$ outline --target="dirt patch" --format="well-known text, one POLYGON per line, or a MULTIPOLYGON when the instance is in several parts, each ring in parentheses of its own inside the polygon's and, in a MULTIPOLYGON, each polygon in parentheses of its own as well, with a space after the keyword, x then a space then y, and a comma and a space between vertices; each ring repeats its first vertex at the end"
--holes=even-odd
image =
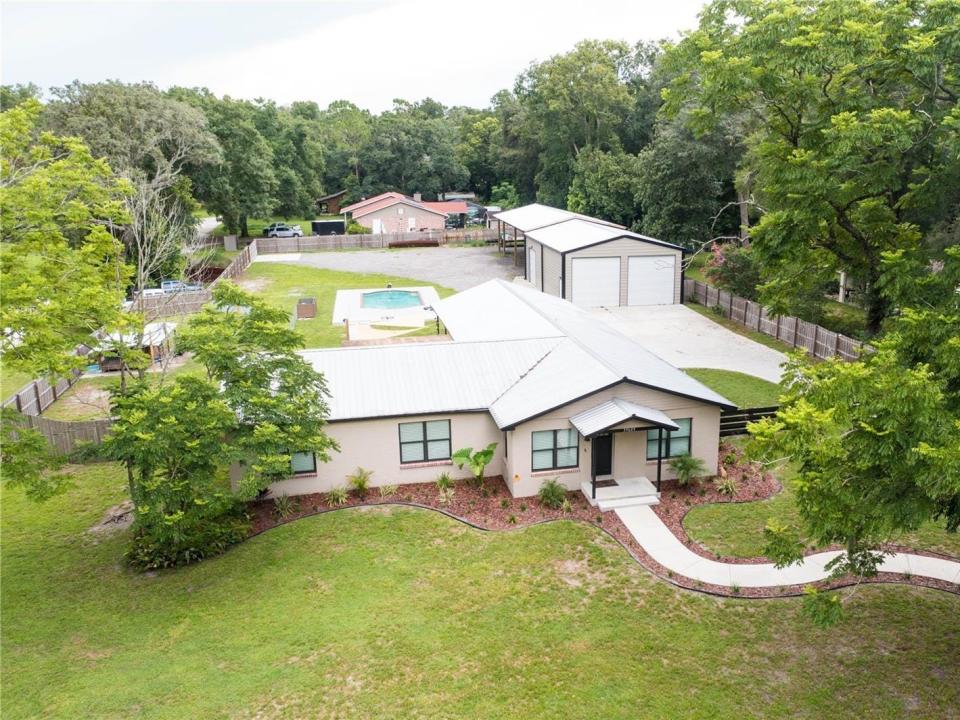
POLYGON ((80 381, 66 394, 57 400, 56 409, 56 419, 73 420, 103 418, 110 418, 110 406, 111 398, 109 388, 99 383, 80 381))
POLYGON ((554 567, 558 577, 567 585, 574 588, 584 588, 590 595, 606 584, 607 578, 606 574, 591 566, 587 559, 567 559, 555 562, 554 567))
POLYGON ((107 534, 116 532, 128 528, 132 524, 134 517, 133 511, 134 507, 132 501, 127 500, 119 504, 108 509, 99 523, 89 528, 88 532, 95 534, 107 534))
POLYGON ((241 279, 235 279, 234 282, 244 290, 253 293, 257 293, 263 291, 270 285, 270 278, 243 278, 241 279))

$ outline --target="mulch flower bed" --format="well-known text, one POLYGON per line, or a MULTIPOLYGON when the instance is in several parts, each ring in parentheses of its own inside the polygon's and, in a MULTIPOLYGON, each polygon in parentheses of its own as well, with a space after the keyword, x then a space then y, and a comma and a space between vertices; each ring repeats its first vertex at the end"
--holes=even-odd
MULTIPOLYGON (((394 493, 384 496, 378 488, 372 488, 363 501, 352 492, 343 505, 331 506, 325 493, 294 496, 289 513, 280 518, 273 500, 251 502, 249 506, 253 522, 251 535, 258 534, 278 525, 305 517, 343 508, 399 503, 437 510, 483 530, 510 530, 562 519, 584 522, 600 529, 620 543, 638 563, 662 579, 684 588, 722 596, 752 598, 782 597, 802 594, 803 586, 737 589, 704 583, 678 575, 653 560, 637 542, 615 512, 603 512, 591 506, 580 491, 567 493, 568 509, 551 509, 542 505, 537 497, 513 498, 502 476, 486 478, 481 487, 461 480, 449 501, 441 502, 439 490, 434 483, 399 485, 394 493)), ((702 495, 698 489, 691 495, 688 488, 677 488, 674 483, 663 483, 660 505, 653 509, 668 526, 691 550, 711 559, 720 559, 688 538, 682 526, 682 518, 692 506, 709 502, 746 502, 770 497, 781 489, 780 482, 768 474, 738 467, 733 468, 739 478, 737 493, 723 496, 711 483, 704 484, 702 495)), ((936 588, 956 593, 960 591, 955 584, 924 578, 882 573, 868 582, 896 582, 936 588)), ((814 583, 819 588, 836 588, 856 584, 855 578, 829 583, 814 583)), ((769 562, 764 558, 723 558, 724 562, 769 562)), ((737 455, 737 463, 742 465, 742 455, 737 455)), ((732 446, 727 446, 730 453, 738 450, 732 446)), ((722 446, 721 459, 725 456, 722 446)))

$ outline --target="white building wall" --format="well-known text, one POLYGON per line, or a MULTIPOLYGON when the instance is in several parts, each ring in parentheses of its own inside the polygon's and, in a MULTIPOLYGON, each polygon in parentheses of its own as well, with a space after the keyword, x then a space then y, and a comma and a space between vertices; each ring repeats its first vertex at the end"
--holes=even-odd
POLYGON ((675 255, 674 303, 680 303, 682 263, 682 252, 651 243, 624 238, 598 244, 590 247, 568 252, 565 256, 566 270, 566 288, 565 299, 571 300, 574 279, 572 269, 572 258, 609 257, 621 256, 620 271, 620 305, 627 306, 629 256, 675 255))

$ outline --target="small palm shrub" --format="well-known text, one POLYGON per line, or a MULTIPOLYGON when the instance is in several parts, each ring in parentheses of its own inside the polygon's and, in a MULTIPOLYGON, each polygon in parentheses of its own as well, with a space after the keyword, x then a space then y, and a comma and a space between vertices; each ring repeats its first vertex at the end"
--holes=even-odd
POLYGON ((436 485, 438 490, 444 491, 443 490, 453 489, 454 483, 448 472, 442 472, 438 477, 436 481, 436 485))
POLYGON ((299 501, 296 499, 284 494, 274 498, 274 512, 277 517, 281 519, 285 519, 296 513, 299 509, 299 501))
POLYGON ((398 486, 395 484, 391 484, 387 485, 383 485, 379 487, 380 496, 383 498, 390 497, 394 495, 398 492, 398 486))
POLYGON ((452 500, 455 493, 454 487, 444 487, 439 489, 438 494, 438 501, 440 505, 445 505, 449 504, 452 500))
POLYGON ((726 477, 716 478, 715 485, 718 492, 723 495, 733 496, 737 493, 738 487, 736 480, 733 477, 727 476, 726 477))
POLYGON ((561 505, 561 510, 565 513, 569 513, 573 511, 573 507, 569 499, 565 497, 561 505))
POLYGON ((348 493, 347 489, 341 486, 333 488, 326 494, 327 503, 332 507, 336 507, 344 505, 348 499, 348 493))
POLYGON ((680 486, 686 486, 703 475, 705 472, 705 465, 702 460, 693 456, 688 454, 684 454, 671 459, 669 464, 671 468, 677 476, 677 481, 680 486))
POLYGON ((365 499, 370 487, 370 478, 374 472, 365 469, 361 467, 357 467, 353 474, 347 476, 347 480, 348 484, 361 500, 365 499))
POLYGON ((505 498, 501 499, 500 504, 501 509, 506 509, 510 507, 510 502, 508 498, 505 498))
POLYGON ((546 507, 552 509, 560 509, 566 499, 566 488, 561 484, 557 478, 551 478, 543 481, 538 492, 538 497, 541 504, 546 507))

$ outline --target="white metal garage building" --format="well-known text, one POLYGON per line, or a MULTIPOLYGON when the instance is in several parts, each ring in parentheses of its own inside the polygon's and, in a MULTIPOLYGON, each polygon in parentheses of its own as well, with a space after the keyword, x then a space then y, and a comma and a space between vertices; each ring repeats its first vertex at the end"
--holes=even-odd
POLYGON ((526 280, 543 292, 569 300, 582 307, 673 304, 682 302, 682 247, 629 231, 621 226, 551 207, 535 204, 497 214, 496 218, 506 226, 508 232, 521 233, 525 239, 526 280))

